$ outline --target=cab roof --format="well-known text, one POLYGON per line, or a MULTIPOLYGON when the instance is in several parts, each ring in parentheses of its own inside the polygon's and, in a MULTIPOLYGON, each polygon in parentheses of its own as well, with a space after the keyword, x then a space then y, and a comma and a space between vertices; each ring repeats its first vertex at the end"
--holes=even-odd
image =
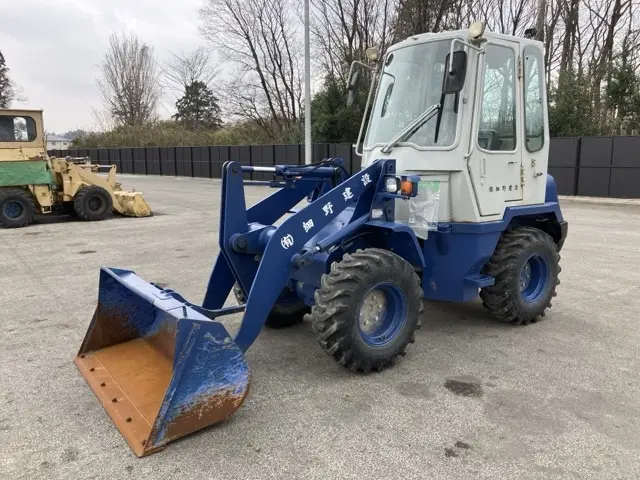
MULTIPOLYGON (((468 39, 468 29, 436 32, 428 32, 408 37, 401 41, 389 47, 388 51, 392 51, 398 48, 405 47, 412 44, 423 43, 435 40, 444 40, 456 38, 468 39)), ((540 48, 544 45, 538 40, 523 37, 491 32, 485 30, 483 37, 488 40, 494 39, 498 40, 515 42, 526 45, 534 45, 540 48)))

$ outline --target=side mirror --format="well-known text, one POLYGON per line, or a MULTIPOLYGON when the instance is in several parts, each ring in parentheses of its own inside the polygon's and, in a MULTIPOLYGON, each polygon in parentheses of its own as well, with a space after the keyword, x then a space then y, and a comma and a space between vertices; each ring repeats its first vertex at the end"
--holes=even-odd
POLYGON ((349 82, 347 102, 347 106, 351 106, 354 102, 357 96, 358 89, 360 78, 360 73, 358 70, 354 70, 351 77, 349 82))
POLYGON ((451 59, 451 54, 446 55, 445 68, 443 79, 442 90, 443 95, 459 93, 463 88, 466 76, 467 60, 467 53, 464 51, 455 51, 453 54, 453 59, 451 59))

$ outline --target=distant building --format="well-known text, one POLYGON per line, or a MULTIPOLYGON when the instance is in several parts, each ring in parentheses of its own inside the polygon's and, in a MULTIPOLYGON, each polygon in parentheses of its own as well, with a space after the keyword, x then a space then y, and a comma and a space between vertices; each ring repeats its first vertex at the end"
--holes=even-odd
POLYGON ((48 135, 46 139, 47 146, 47 150, 68 150, 70 145, 70 140, 65 138, 53 135, 48 135))

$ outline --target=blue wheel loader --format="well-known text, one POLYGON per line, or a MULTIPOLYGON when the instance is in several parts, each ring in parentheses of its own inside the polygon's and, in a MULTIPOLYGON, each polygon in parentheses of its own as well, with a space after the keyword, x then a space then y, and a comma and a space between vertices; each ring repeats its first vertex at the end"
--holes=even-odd
POLYGON ((327 159, 316 164, 249 167, 230 160, 222 169, 219 250, 202 303, 195 305, 176 292, 145 281, 129 269, 101 268, 97 308, 74 362, 134 453, 141 457, 163 448, 167 443, 232 416, 248 395, 251 375, 244 355, 264 327, 285 328, 308 318, 320 348, 341 365, 355 372, 381 371, 403 357, 421 325, 425 299, 464 302, 479 298, 497 320, 523 326, 536 321, 549 310, 558 282, 560 255, 568 228, 561 212, 554 180, 547 172, 549 138, 542 44, 534 40, 488 33, 482 24, 474 24, 467 30, 415 36, 389 48, 380 60, 375 49, 368 50, 369 63, 355 63, 350 77, 348 103, 353 103, 362 67, 369 70, 373 79, 367 102, 368 123, 363 122, 357 147, 363 167, 351 176, 340 159, 327 159), (244 184, 256 183, 274 187, 274 192, 252 207, 245 208, 244 184), (243 313, 242 325, 232 337, 224 327, 224 315, 243 313), (242 177, 248 172, 270 173, 274 181, 250 182, 242 177), (224 307, 233 292, 239 305, 224 307))

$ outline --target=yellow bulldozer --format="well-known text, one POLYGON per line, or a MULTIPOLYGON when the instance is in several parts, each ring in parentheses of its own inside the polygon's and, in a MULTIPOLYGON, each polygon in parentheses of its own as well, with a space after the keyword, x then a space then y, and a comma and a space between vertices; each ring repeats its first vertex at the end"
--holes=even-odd
POLYGON ((103 166, 91 163, 89 159, 82 159, 49 157, 47 153, 42 110, 26 110, 0 109, 0 226, 11 228, 24 227, 32 223, 36 214, 70 214, 88 221, 103 220, 113 212, 127 216, 142 217, 149 216, 153 213, 140 192, 123 190, 121 184, 116 182, 116 165, 103 166), (99 173, 103 169, 109 169, 106 176, 99 173))

